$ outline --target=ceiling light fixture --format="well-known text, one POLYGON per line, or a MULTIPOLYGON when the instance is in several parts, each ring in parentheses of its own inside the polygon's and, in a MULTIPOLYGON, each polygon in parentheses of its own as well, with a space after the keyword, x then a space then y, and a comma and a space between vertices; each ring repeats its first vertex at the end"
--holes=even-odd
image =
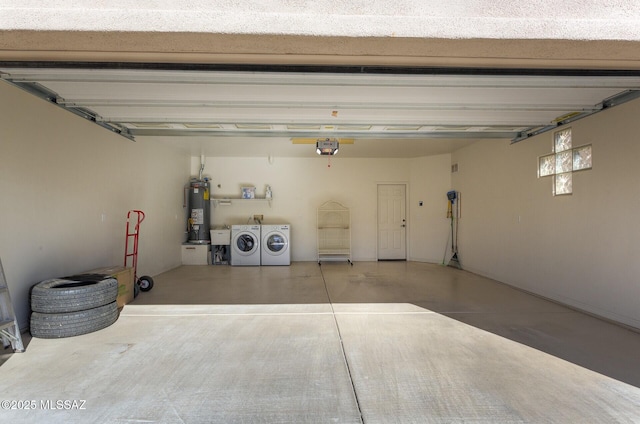
POLYGON ((333 138, 327 138, 325 139, 318 139, 316 142, 316 153, 320 155, 333 155, 337 154, 339 147, 339 143, 337 139, 333 138))

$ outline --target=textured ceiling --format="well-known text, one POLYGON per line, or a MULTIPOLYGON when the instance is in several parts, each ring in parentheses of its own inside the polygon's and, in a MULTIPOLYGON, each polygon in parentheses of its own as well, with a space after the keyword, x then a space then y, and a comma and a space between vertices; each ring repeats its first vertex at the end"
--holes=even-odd
POLYGON ((287 83, 260 84, 260 75, 235 85, 224 83, 191 83, 191 96, 182 81, 172 86, 168 80, 142 82, 143 87, 120 81, 59 81, 31 78, 34 85, 42 84, 44 94, 100 123, 161 142, 184 146, 195 154, 206 151, 228 156, 265 155, 277 150, 286 156, 302 156, 309 146, 291 144, 291 137, 309 134, 299 128, 320 126, 319 136, 334 135, 338 125, 352 130, 341 135, 357 138, 355 143, 339 153, 356 157, 407 157, 445 153, 501 130, 500 138, 536 126, 553 125, 559 116, 602 109, 608 97, 637 87, 637 82, 623 81, 616 86, 576 82, 574 86, 554 77, 580 76, 580 71, 625 71, 627 76, 638 77, 640 68, 640 5, 636 2, 583 0, 520 2, 485 0, 420 0, 335 2, 331 0, 246 2, 193 0, 177 3, 171 0, 109 1, 51 0, 44 8, 40 1, 26 0, 18 3, 0 0, 0 68, 7 74, 20 67, 68 69, 69 62, 86 72, 107 64, 125 70, 132 65, 147 64, 148 69, 188 69, 189 65, 269 67, 312 67, 314 76, 343 67, 378 67, 409 81, 405 73, 426 75, 425 69, 467 70, 467 76, 492 76, 487 70, 508 69, 517 77, 552 76, 536 87, 504 87, 501 82, 485 87, 480 78, 446 83, 372 84, 362 75, 336 83, 308 84, 295 78, 287 83), (203 127, 198 137, 182 135, 186 126, 203 127), (449 128, 445 139, 441 139, 443 127, 449 128), (225 134, 211 131, 217 125, 225 134), (163 126, 175 133, 157 131, 163 126))
POLYGON ((191 0, 185 3, 172 0, 136 1, 124 0, 102 1, 52 0, 43 5, 41 1, 27 0, 19 2, 0 0, 0 60, 36 60, 199 63, 248 63, 338 65, 516 67, 640 69, 640 58, 637 53, 640 40, 640 3, 626 0, 582 0, 521 2, 488 0, 402 0, 391 2, 380 0, 337 2, 332 0, 290 1, 265 0, 257 2, 191 0))

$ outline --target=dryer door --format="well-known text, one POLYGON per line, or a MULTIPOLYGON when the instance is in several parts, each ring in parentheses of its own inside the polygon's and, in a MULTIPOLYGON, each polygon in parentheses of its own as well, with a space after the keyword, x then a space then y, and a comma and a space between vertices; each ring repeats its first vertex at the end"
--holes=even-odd
POLYGON ((251 255, 257 250, 258 246, 258 242, 257 238, 253 235, 249 233, 242 232, 237 235, 234 240, 234 248, 236 252, 242 255, 247 256, 251 255))
POLYGON ((272 232, 264 239, 265 245, 265 249, 269 254, 273 256, 277 256, 282 254, 287 251, 288 245, 288 241, 286 237, 282 233, 278 232, 272 232))

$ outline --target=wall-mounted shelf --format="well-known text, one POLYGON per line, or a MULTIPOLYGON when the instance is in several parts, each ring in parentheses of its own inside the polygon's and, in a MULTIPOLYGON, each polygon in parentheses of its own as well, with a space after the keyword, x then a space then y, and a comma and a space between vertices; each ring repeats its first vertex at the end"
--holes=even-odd
POLYGON ((231 206, 234 204, 251 204, 264 203, 268 203, 269 207, 271 206, 272 199, 260 198, 247 199, 243 198, 234 198, 227 197, 223 198, 211 198, 214 207, 223 206, 231 206))

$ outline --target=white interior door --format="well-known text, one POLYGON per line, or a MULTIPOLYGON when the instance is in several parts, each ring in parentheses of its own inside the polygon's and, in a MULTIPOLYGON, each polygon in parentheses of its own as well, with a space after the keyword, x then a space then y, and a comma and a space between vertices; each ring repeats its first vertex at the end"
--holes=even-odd
POLYGON ((406 186, 403 184, 378 184, 378 260, 406 260, 406 186))

